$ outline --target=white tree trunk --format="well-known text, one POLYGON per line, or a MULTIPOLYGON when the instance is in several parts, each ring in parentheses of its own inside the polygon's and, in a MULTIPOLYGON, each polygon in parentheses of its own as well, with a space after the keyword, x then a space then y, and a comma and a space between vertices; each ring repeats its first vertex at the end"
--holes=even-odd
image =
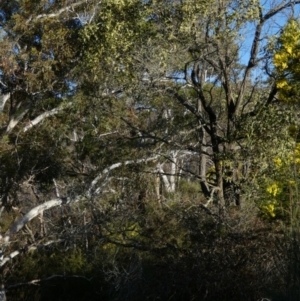
POLYGON ((171 192, 171 186, 168 178, 163 168, 164 163, 158 163, 157 166, 157 170, 159 174, 163 184, 166 191, 167 192, 171 192))
POLYGON ((170 192, 175 192, 176 188, 176 173, 177 167, 178 155, 178 151, 171 151, 171 156, 170 154, 171 161, 170 174, 169 178, 170 188, 170 192))

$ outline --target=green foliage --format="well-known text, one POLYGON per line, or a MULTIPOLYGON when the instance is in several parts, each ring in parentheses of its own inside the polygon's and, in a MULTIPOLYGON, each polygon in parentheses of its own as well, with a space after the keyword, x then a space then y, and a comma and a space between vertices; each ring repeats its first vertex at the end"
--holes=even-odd
POLYGON ((145 33, 148 29, 142 21, 145 17, 142 2, 137 0, 115 1, 108 0, 101 2, 99 13, 95 17, 97 21, 84 26, 80 31, 80 38, 84 51, 84 55, 88 68, 98 69, 100 66, 105 69, 109 68, 118 72, 128 74, 129 70, 128 69, 132 62, 131 57, 127 55, 130 51, 145 33))
POLYGON ((91 265, 87 261, 87 259, 83 251, 79 248, 75 249, 71 249, 67 251, 63 251, 56 249, 49 250, 40 252, 31 252, 20 262, 18 271, 16 271, 13 275, 9 275, 9 278, 13 279, 17 279, 19 277, 26 279, 43 278, 48 277, 54 274, 66 275, 83 274, 88 274, 91 269, 91 265))
POLYGON ((181 180, 179 184, 179 190, 181 193, 186 194, 191 197, 194 195, 197 195, 200 191, 199 183, 194 181, 191 181, 181 180))
POLYGON ((265 42, 260 30, 275 12, 266 14, 267 6, 261 7, 260 1, 209 1, 205 0, 169 1, 112 0, 88 1, 4 0, 0 9, 1 44, 0 55, 0 97, 11 95, 0 114, 0 196, 4 211, 1 216, 1 236, 17 220, 39 205, 60 197, 64 200, 61 206, 47 210, 28 223, 4 245, 5 256, 16 250, 23 250, 2 269, 4 284, 39 279, 46 282, 36 290, 21 289, 19 300, 30 300, 35 291, 41 294, 40 300, 47 299, 47 285, 55 285, 65 291, 52 299, 93 300, 89 297, 69 296, 70 287, 64 276, 88 277, 83 279, 93 288, 97 300, 216 300, 222 295, 223 300, 262 299, 266 288, 276 289, 285 283, 276 273, 278 266, 285 266, 274 253, 277 236, 273 233, 278 220, 287 221, 291 210, 291 200, 295 200, 299 170, 300 148, 297 142, 298 122, 294 112, 299 108, 275 101, 277 88, 281 100, 292 103, 298 100, 299 21, 291 19, 283 30, 272 54, 277 86, 273 89, 273 77, 254 78, 252 69, 268 62, 261 55, 265 42), (240 59, 243 31, 254 29, 255 39, 249 50, 251 60, 245 66, 240 59), (62 279, 48 280, 54 274, 62 279))

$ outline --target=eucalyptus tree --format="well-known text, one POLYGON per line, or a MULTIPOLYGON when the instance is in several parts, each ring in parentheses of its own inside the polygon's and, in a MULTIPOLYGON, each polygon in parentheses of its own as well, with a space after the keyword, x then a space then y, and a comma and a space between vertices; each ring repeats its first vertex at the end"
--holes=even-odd
MULTIPOLYGON (((2 224, 2 248, 1 265, 4 276, 10 271, 4 266, 16 256, 21 254, 24 247, 31 249, 70 240, 64 233, 68 228, 75 237, 75 232, 66 226, 68 218, 76 211, 53 208, 61 206, 65 208, 80 201, 88 207, 105 190, 106 186, 122 176, 112 176, 114 170, 146 163, 155 160, 157 156, 136 158, 130 141, 120 142, 121 138, 129 133, 121 124, 119 113, 128 114, 127 105, 117 91, 128 85, 129 81, 124 81, 132 64, 132 59, 129 54, 133 46, 142 41, 148 26, 143 26, 143 5, 138 1, 94 1, 2 1, 0 5, 1 35, 0 67, 1 71, 1 143, 0 156, 1 174, 0 181, 2 224), (35 217, 39 217, 39 225, 29 224, 35 217), (11 239, 19 235, 19 240, 11 239)), ((111 193, 115 185, 106 189, 111 193)), ((92 217, 92 211, 86 214, 92 217)))

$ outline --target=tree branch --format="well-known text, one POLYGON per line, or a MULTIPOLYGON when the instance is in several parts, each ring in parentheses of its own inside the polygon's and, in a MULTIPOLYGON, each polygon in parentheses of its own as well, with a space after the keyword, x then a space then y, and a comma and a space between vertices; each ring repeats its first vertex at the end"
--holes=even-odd
POLYGON ((32 128, 34 126, 41 122, 48 117, 52 116, 58 113, 65 108, 71 106, 71 102, 70 102, 66 104, 68 105, 63 104, 65 105, 60 106, 49 111, 47 111, 41 114, 34 119, 30 121, 28 125, 24 127, 23 132, 25 132, 32 128))
MULTIPOLYGON (((263 17, 262 13, 262 9, 260 6, 260 14, 259 19, 260 17, 259 23, 257 24, 251 48, 249 61, 245 71, 242 84, 237 99, 235 106, 234 117, 237 114, 242 101, 244 95, 245 87, 248 77, 249 79, 251 69, 257 64, 257 56, 259 48, 260 38, 263 26, 268 20, 280 12, 285 9, 293 6, 294 5, 300 4, 300 0, 296 0, 298 1, 290 1, 284 4, 281 4, 268 11, 263 17)), ((271 95, 272 93, 275 90, 272 90, 271 95)), ((270 100, 268 100, 269 104, 270 100)))
POLYGON ((93 279, 92 278, 88 278, 84 276, 78 275, 72 275, 68 276, 64 275, 52 275, 52 276, 42 279, 37 279, 26 282, 23 282, 8 286, 6 289, 7 290, 15 288, 22 286, 32 285, 36 285, 42 282, 50 281, 50 280, 58 278, 63 279, 69 279, 74 278, 81 279, 85 280, 89 282, 93 279))
POLYGON ((154 161, 160 156, 158 155, 148 158, 141 159, 135 160, 130 160, 123 162, 116 163, 106 168, 100 173, 98 175, 91 183, 91 184, 87 192, 87 197, 89 198, 91 197, 93 193, 92 192, 95 186, 104 175, 109 173, 111 171, 121 166, 124 166, 134 164, 146 163, 149 162, 154 161))
POLYGON ((10 254, 4 258, 3 259, 0 263, 0 267, 4 266, 4 265, 15 257, 19 255, 20 253, 20 251, 16 250, 18 251, 15 251, 10 254))
POLYGON ((30 221, 44 211, 57 206, 70 203, 71 200, 66 198, 57 198, 46 202, 33 208, 27 213, 19 219, 9 228, 5 234, 3 239, 5 243, 9 242, 10 238, 18 232, 30 221))
POLYGON ((6 103, 10 98, 11 94, 9 93, 5 93, 7 94, 2 94, 0 97, 0 111, 1 113, 4 109, 6 103))
POLYGON ((10 118, 9 123, 6 130, 7 133, 10 133, 22 119, 27 113, 30 110, 28 109, 24 109, 20 114, 16 116, 14 115, 10 118))
POLYGON ((132 164, 136 164, 145 163, 156 160, 160 156, 156 154, 156 156, 148 158, 136 160, 131 160, 123 162, 116 163, 104 169, 91 183, 90 187, 85 195, 79 195, 76 199, 64 198, 60 197, 60 198, 53 199, 44 203, 33 208, 23 216, 19 219, 12 225, 10 227, 6 232, 2 238, 4 243, 8 243, 12 237, 17 233, 29 222, 40 214, 47 210, 64 204, 68 204, 72 202, 76 202, 86 198, 86 197, 91 197, 93 193, 93 190, 96 185, 103 176, 103 175, 107 174, 111 171, 121 166, 124 166, 132 164))
POLYGON ((56 13, 45 14, 41 14, 33 18, 32 15, 26 22, 26 24, 29 24, 32 20, 35 21, 44 18, 54 18, 60 15, 65 12, 75 8, 75 7, 79 6, 84 3, 88 3, 86 2, 88 1, 84 0, 70 5, 64 8, 59 9, 56 13))
MULTIPOLYGON (((19 250, 13 252, 7 256, 1 259, 0 260, 0 267, 4 266, 6 263, 10 261, 15 257, 19 255, 23 252, 23 248, 19 250)), ((34 250, 43 248, 55 243, 60 243, 64 241, 63 239, 56 239, 58 240, 53 240, 49 241, 42 245, 34 246, 30 246, 28 247, 28 251, 34 251, 34 250)), ((1 298, 0 300, 1 301, 1 298)))

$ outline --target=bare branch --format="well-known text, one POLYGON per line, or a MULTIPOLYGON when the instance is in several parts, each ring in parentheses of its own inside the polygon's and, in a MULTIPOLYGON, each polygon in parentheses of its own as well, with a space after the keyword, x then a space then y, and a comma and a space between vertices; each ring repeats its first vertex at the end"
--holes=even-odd
POLYGON ((87 192, 87 196, 88 198, 92 196, 92 192, 95 186, 104 175, 109 173, 111 171, 119 167, 134 164, 146 163, 148 162, 155 161, 159 156, 157 155, 152 157, 142 159, 134 160, 130 160, 123 162, 116 163, 104 169, 92 182, 87 192))
POLYGON ((19 115, 15 116, 14 115, 10 118, 9 123, 6 130, 7 133, 11 132, 16 126, 23 118, 27 113, 30 110, 28 109, 24 109, 19 115))
MULTIPOLYGON (((74 201, 68 198, 59 198, 53 199, 44 203, 33 208, 23 216, 19 219, 8 229, 3 238, 3 241, 6 243, 10 241, 11 237, 20 231, 26 224, 46 210, 65 204, 69 204, 71 201, 76 202, 85 198, 83 195, 79 195, 74 201)), ((160 156, 156 155, 156 156, 148 158, 136 160, 131 160, 123 162, 116 163, 108 167, 101 172, 92 182, 86 194, 87 198, 92 196, 92 192, 94 188, 99 181, 103 176, 103 175, 107 174, 111 171, 121 166, 124 166, 132 164, 136 164, 145 163, 156 160, 160 156)))
POLYGON ((20 251, 16 250, 18 251, 15 251, 10 254, 6 257, 0 262, 0 267, 4 266, 4 265, 15 257, 19 255, 20 253, 20 251))
POLYGON ((67 107, 71 106, 71 102, 62 105, 49 111, 47 111, 41 114, 34 119, 30 121, 28 125, 24 127, 23 131, 25 132, 32 128, 34 126, 41 122, 48 117, 52 116, 58 113, 62 110, 66 108, 67 107))
POLYGON ((285 3, 283 2, 272 9, 267 13, 265 15, 263 19, 266 21, 283 10, 287 8, 293 7, 295 5, 300 4, 300 0, 296 0, 298 1, 289 1, 285 3))
MULTIPOLYGON (((300 0, 295 1, 290 1, 286 3, 282 3, 272 9, 263 16, 262 13, 262 9, 260 6, 260 19, 256 27, 254 37, 251 48, 249 61, 244 74, 243 80, 236 103, 235 107, 234 116, 237 114, 242 101, 243 95, 244 97, 245 86, 250 74, 251 69, 257 64, 257 56, 259 48, 261 37, 262 29, 265 23, 271 18, 283 10, 298 4, 300 4, 300 0)), ((267 102, 270 103, 270 96, 267 102)), ((270 95, 272 97, 272 91, 270 95)))
POLYGON ((14 288, 16 288, 22 286, 32 285, 36 285, 42 282, 50 281, 50 280, 59 278, 64 279, 77 278, 85 280, 89 282, 93 279, 92 278, 88 278, 84 276, 78 275, 69 275, 71 276, 63 275, 52 275, 52 276, 45 278, 41 279, 37 279, 26 282, 23 282, 8 286, 6 289, 8 290, 14 288))
MULTIPOLYGON (((0 260, 0 267, 4 266, 7 263, 17 256, 21 254, 23 251, 23 249, 21 249, 13 252, 7 256, 1 259, 0 260)), ((28 247, 28 251, 35 251, 35 250, 43 248, 55 243, 60 243, 64 241, 63 239, 56 239, 58 240, 53 240, 49 241, 44 244, 36 246, 35 245, 31 246, 28 247)), ((0 300, 1 301, 1 298, 0 300)))
POLYGON ((65 7, 63 8, 62 8, 55 13, 47 14, 41 14, 33 18, 31 16, 26 22, 26 24, 28 24, 32 21, 34 21, 45 18, 45 19, 50 18, 54 18, 58 16, 67 11, 69 11, 75 7, 79 6, 84 3, 86 3, 86 0, 83 0, 65 7))
POLYGON ((58 187, 55 179, 53 177, 53 182, 55 187, 56 195, 57 198, 60 198, 60 195, 58 187))
POLYGON ((0 111, 1 113, 4 109, 6 103, 10 98, 11 94, 9 93, 5 93, 7 94, 2 94, 0 97, 0 111))
POLYGON ((111 135, 118 133, 118 131, 111 131, 113 132, 104 133, 99 135, 98 138, 106 136, 111 135))
POLYGON ((70 199, 62 198, 57 198, 46 202, 33 208, 27 213, 15 222, 7 231, 4 236, 4 242, 9 242, 10 238, 22 229, 27 223, 40 214, 46 210, 47 210, 54 207, 69 203, 71 201, 70 199))

